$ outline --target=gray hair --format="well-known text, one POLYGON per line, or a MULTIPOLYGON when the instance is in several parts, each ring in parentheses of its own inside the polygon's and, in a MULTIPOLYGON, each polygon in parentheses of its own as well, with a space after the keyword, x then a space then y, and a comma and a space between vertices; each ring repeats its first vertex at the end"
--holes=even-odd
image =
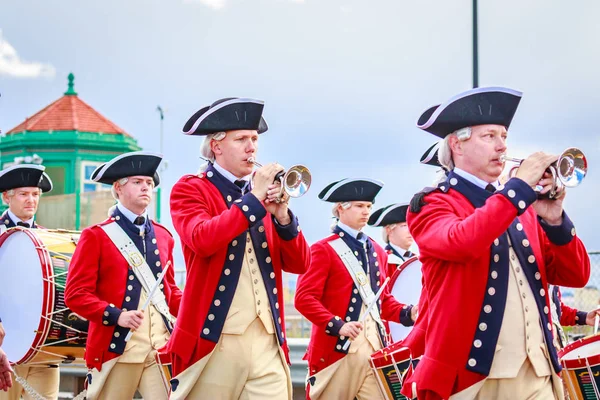
MULTIPOLYGON (((455 167, 452 155, 452 151, 450 145, 450 138, 454 136, 458 138, 459 141, 464 141, 468 140, 471 136, 471 127, 462 128, 448 135, 444 138, 440 144, 438 152, 438 159, 441 165, 448 171, 452 171, 455 167)), ((434 181, 433 185, 436 186, 440 183, 446 180, 446 173, 442 168, 438 173, 434 181)))
POLYGON ((397 224, 391 224, 383 227, 382 232, 382 238, 385 243, 389 243, 389 237, 387 233, 387 228, 388 226, 391 228, 389 229, 394 229, 396 225, 397 224))
POLYGON ((212 163, 214 163, 215 159, 215 155, 211 148, 211 142, 214 140, 219 141, 225 138, 227 133, 223 131, 217 132, 212 134, 206 135, 204 140, 200 148, 200 154, 207 162, 207 163, 201 165, 199 172, 205 171, 208 166, 208 162, 212 163))

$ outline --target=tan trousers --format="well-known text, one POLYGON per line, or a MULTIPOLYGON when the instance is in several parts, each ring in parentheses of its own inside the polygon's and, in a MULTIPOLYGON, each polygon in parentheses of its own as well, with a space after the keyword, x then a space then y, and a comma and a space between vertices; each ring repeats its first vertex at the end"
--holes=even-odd
POLYGON ((361 400, 384 399, 382 395, 375 376, 370 366, 369 361, 370 357, 375 351, 370 343, 365 339, 355 353, 349 353, 342 359, 338 361, 339 365, 331 377, 319 398, 320 399, 352 400, 355 399, 361 400))
POLYGON ((482 400, 487 400, 491 399, 500 400, 554 400, 558 398, 562 399, 561 395, 555 396, 553 388, 552 376, 546 376, 538 377, 529 359, 526 359, 519 370, 517 377, 513 378, 499 379, 487 379, 450 397, 451 400, 461 400, 465 399, 482 400))
MULTIPOLYGON (((96 399, 100 400, 133 399, 137 389, 145 400, 164 400, 168 399, 168 394, 167 389, 164 384, 159 365, 155 362, 155 349, 148 354, 144 363, 123 363, 117 362, 110 371, 100 392, 96 399)), ((94 370, 96 374, 101 374, 105 369, 99 372, 94 370)), ((92 384, 97 377, 93 375, 92 384)))
POLYGON ((275 335, 267 333, 262 322, 258 318, 253 321, 242 335, 222 334, 216 348, 186 399, 237 400, 291 400, 291 384, 287 365, 283 360, 275 335))
MULTIPOLYGON (((51 368, 45 365, 35 366, 22 365, 13 367, 16 373, 21 377, 25 379, 30 386, 42 396, 49 400, 56 400, 58 397, 59 389, 60 373, 59 368, 51 368)), ((19 400, 22 395, 24 399, 29 400, 34 399, 30 395, 23 391, 23 387, 13 379, 13 386, 8 392, 0 391, 0 400, 19 400)))

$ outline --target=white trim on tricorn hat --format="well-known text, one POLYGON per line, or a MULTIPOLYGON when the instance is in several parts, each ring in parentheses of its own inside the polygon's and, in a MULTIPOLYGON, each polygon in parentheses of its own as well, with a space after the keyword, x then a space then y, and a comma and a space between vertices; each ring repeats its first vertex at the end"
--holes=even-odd
MULTIPOLYGON (((383 208, 378 210, 372 214, 372 217, 379 213, 380 214, 373 223, 369 223, 370 226, 376 227, 383 226, 380 225, 387 215, 396 210, 403 207, 407 209, 410 203, 396 203, 383 208)), ((406 215, 404 215, 403 221, 397 221, 384 225, 386 226, 394 223, 405 222, 406 220, 406 215)))
POLYGON ((4 169, 0 171, 0 192, 1 192, 22 187, 38 187, 45 193, 50 192, 54 186, 51 179, 45 172, 45 166, 36 164, 17 164, 4 169), (20 179, 17 179, 16 183, 8 183, 9 179, 13 178, 13 175, 18 174, 19 170, 21 170, 20 179), (29 169, 27 176, 22 175, 29 169), (4 180, 5 184, 2 183, 4 180))
MULTIPOLYGON (((228 98, 219 100, 210 106, 204 107, 194 114, 186 124, 183 129, 183 133, 187 135, 205 135, 211 133, 196 133, 200 125, 206 120, 218 111, 226 107, 238 104, 253 104, 265 107, 264 106, 264 101, 250 98, 228 98), (189 129, 186 130, 186 127, 192 119, 197 117, 197 118, 189 129)), ((257 126, 253 127, 260 133, 265 133, 268 129, 268 125, 262 114, 262 110, 257 126)), ((220 131, 233 130, 230 128, 216 129, 213 133, 220 131)), ((240 121, 240 116, 236 113, 236 118, 240 121)), ((247 122, 247 116, 244 116, 244 122, 247 122)), ((246 127, 241 127, 237 129, 249 129, 246 127)))
POLYGON ((444 103, 438 106, 431 107, 422 114, 417 121, 417 127, 442 138, 451 133, 461 128, 485 124, 497 124, 505 126, 508 129, 522 96, 522 92, 504 87, 481 87, 468 90, 453 97, 444 103), (479 103, 477 109, 469 110, 469 107, 474 107, 475 104, 467 104, 466 99, 471 98, 488 99, 487 95, 495 95, 499 103, 495 107, 490 103, 486 110, 479 103), (453 116, 452 111, 448 111, 451 107, 460 104, 464 106, 453 116), (447 117, 450 121, 442 121, 445 125, 441 127, 436 125, 436 123, 440 124, 441 117, 447 117), (493 114, 498 109, 502 110, 503 112, 493 114), (455 121, 451 121, 454 116, 455 121))
POLYGON ((428 148, 422 156, 420 160, 420 163, 428 165, 441 166, 439 162, 438 154, 441 143, 441 141, 438 141, 428 148), (437 163, 433 160, 437 160, 437 163))
POLYGON ((369 201, 373 202, 375 197, 381 189, 383 187, 384 183, 378 180, 367 178, 347 178, 334 183, 327 186, 318 196, 321 200, 329 202, 339 202, 336 200, 331 200, 331 198, 335 193, 337 191, 344 186, 357 182, 366 182, 375 186, 379 187, 375 192, 375 193, 371 200, 361 200, 360 196, 354 199, 344 199, 339 201, 369 201))
POLYGON ((160 182, 160 178, 157 171, 163 157, 157 153, 142 151, 135 151, 122 154, 101 165, 94 170, 91 176, 91 181, 109 184, 111 184, 120 179, 132 176, 147 176, 152 177, 156 187, 160 182), (131 158, 131 168, 124 171, 110 173, 111 168, 115 168, 118 162, 122 162, 128 158, 131 158), (144 157, 149 161, 143 164, 144 157), (112 175, 107 177, 105 175, 112 175))

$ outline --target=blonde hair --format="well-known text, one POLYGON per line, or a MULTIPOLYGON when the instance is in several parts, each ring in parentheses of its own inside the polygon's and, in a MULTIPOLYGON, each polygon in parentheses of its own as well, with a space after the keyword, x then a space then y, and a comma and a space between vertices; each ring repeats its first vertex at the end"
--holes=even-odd
POLYGON ((215 155, 211 147, 211 143, 213 140, 218 141, 222 140, 226 137, 227 133, 223 131, 217 132, 212 134, 206 135, 204 140, 200 148, 200 154, 207 162, 201 165, 199 172, 205 171, 208 166, 209 162, 214 164, 215 160, 215 155))
POLYGON ((348 209, 351 205, 351 202, 335 202, 332 208, 332 212, 333 216, 335 219, 331 226, 331 230, 333 230, 337 225, 338 220, 339 222, 339 211, 338 207, 340 206, 344 209, 348 209))

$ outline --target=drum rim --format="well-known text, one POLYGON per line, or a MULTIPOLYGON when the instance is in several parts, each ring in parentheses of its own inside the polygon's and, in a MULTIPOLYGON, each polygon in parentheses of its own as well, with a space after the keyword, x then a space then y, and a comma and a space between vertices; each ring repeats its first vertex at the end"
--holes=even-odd
POLYGON ((52 265, 50 261, 50 256, 43 243, 33 230, 18 226, 8 230, 0 236, 0 247, 12 235, 18 232, 24 232, 30 239, 36 248, 42 269, 42 285, 45 296, 42 297, 42 306, 40 312, 40 320, 38 324, 37 332, 29 349, 21 359, 17 361, 10 360, 17 365, 26 363, 34 358, 38 354, 40 346, 44 344, 49 332, 51 322, 45 317, 52 312, 47 309, 55 302, 55 287, 54 283, 49 281, 48 277, 51 275, 52 265))
POLYGON ((397 268, 394 272, 390 280, 389 285, 390 288, 393 287, 398 277, 402 272, 405 269, 411 264, 419 259, 418 256, 414 255, 416 256, 411 257, 405 261, 400 265, 397 268))
POLYGON ((397 342, 385 348, 379 350, 371 355, 370 358, 373 368, 381 368, 391 366, 393 361, 391 355, 402 354, 406 353, 407 354, 400 357, 395 357, 395 362, 402 362, 407 361, 411 359, 411 352, 409 347, 403 346, 386 353, 383 352, 385 351, 399 345, 402 342, 397 342))
POLYGON ((600 364, 600 353, 586 358, 579 358, 575 359, 567 360, 562 359, 565 355, 576 349, 583 347, 585 345, 600 341, 600 334, 597 335, 589 336, 578 340, 574 342, 569 344, 562 349, 558 352, 558 356, 562 365, 567 369, 578 369, 586 366, 584 361, 588 360, 590 367, 600 364))

